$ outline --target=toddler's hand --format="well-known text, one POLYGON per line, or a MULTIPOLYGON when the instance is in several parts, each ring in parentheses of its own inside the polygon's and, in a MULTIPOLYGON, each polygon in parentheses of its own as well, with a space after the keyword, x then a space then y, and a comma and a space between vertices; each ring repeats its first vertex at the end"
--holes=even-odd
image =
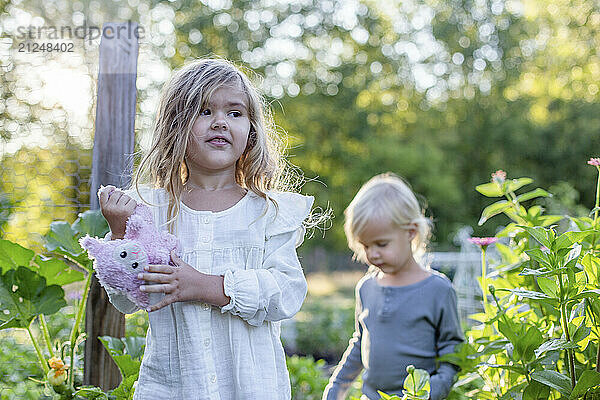
POLYGON ((124 237, 126 228, 126 221, 133 213, 137 205, 136 201, 119 190, 115 186, 109 186, 99 188, 98 194, 101 211, 108 223, 112 234, 112 239, 121 239, 124 237))
POLYGON ((146 270, 148 272, 139 274, 138 278, 150 282, 154 282, 157 284, 140 286, 140 290, 150 293, 166 293, 165 297, 158 303, 149 307, 146 311, 150 312, 155 311, 168 305, 175 302, 192 301, 202 301, 219 306, 223 306, 229 303, 230 299, 224 294, 223 283, 223 276, 209 275, 199 272, 182 260, 172 250, 171 255, 171 259, 175 266, 165 265, 149 265, 146 270))

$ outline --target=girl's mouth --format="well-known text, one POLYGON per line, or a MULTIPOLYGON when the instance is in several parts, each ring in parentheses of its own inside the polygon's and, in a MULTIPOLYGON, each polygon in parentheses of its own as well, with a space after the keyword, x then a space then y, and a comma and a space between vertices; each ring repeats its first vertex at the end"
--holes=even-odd
POLYGON ((221 147, 226 145, 230 143, 226 140, 222 138, 215 138, 210 140, 207 142, 215 146, 220 147, 221 147))

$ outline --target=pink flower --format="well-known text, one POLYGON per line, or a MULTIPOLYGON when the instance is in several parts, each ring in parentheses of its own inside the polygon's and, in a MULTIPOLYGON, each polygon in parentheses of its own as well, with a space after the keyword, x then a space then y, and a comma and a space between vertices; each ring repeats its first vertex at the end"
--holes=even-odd
POLYGON ((470 242, 474 244, 482 247, 486 247, 491 244, 497 242, 498 238, 496 237, 472 237, 467 239, 470 242))
POLYGON ((590 158, 590 159, 587 163, 587 164, 595 166, 600 166, 600 158, 590 158))
POLYGON ((507 175, 505 171, 501 170, 498 170, 491 175, 493 183, 494 182, 503 183, 506 179, 507 175))

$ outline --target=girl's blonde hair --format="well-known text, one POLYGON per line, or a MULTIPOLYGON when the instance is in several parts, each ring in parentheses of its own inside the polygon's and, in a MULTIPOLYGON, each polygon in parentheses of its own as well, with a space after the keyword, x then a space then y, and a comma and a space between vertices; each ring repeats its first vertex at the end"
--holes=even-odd
POLYGON ((250 127, 247 147, 236 164, 235 180, 238 185, 254 192, 263 198, 268 199, 266 192, 270 190, 283 190, 291 188, 293 184, 291 175, 284 172, 286 165, 283 156, 284 144, 276 130, 269 107, 247 75, 232 63, 224 59, 206 58, 194 61, 179 69, 163 87, 155 123, 151 148, 142 160, 134 177, 133 184, 138 192, 140 183, 150 183, 155 187, 165 189, 169 196, 168 215, 169 230, 173 232, 179 209, 181 194, 189 176, 185 156, 193 124, 215 91, 225 86, 240 87, 247 96, 250 127))
POLYGON ((368 223, 374 221, 389 220, 392 224, 400 229, 407 229, 409 224, 415 224, 417 233, 411 244, 413 254, 417 259, 423 256, 431 234, 432 224, 430 219, 425 217, 424 211, 408 183, 397 175, 388 172, 373 177, 363 185, 345 211, 345 222, 344 227, 349 247, 354 253, 354 258, 368 265, 365 251, 358 239, 368 223))

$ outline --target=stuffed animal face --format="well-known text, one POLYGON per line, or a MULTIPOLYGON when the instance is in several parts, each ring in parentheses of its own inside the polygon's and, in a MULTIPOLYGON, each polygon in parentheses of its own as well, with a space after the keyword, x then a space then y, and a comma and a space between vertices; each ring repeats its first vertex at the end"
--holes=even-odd
POLYGON ((148 257, 145 251, 141 246, 134 242, 128 241, 119 241, 112 252, 112 259, 116 262, 121 265, 124 271, 131 272, 143 271, 144 267, 148 266, 148 257))

